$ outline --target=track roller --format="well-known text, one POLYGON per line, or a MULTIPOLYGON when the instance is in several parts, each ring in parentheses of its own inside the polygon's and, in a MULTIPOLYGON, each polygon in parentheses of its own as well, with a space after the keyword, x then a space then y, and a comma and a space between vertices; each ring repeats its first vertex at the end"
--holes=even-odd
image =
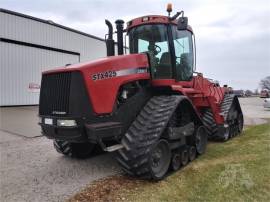
POLYGON ((174 171, 176 171, 180 169, 181 165, 181 157, 180 153, 176 152, 172 155, 171 164, 171 169, 174 171))
POLYGON ((181 165, 184 166, 188 164, 189 160, 189 152, 187 148, 184 148, 181 152, 181 165))
POLYGON ((194 146, 190 146, 188 150, 189 154, 189 160, 192 161, 196 158, 196 148, 194 146))
POLYGON ((207 144, 207 139, 208 141, 207 133, 208 135, 206 128, 204 126, 200 126, 197 130, 195 136, 195 140, 196 150, 198 154, 203 154, 205 152, 207 144))

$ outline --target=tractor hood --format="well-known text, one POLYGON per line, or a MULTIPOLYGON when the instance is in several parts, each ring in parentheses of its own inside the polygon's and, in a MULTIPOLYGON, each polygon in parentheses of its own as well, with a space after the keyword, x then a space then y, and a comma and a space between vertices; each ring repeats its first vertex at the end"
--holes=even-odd
MULTIPOLYGON (((121 86, 125 84, 133 81, 150 79, 149 67, 148 63, 148 59, 146 54, 131 54, 129 55, 113 56, 100 59, 95 61, 71 65, 58 69, 43 72, 42 82, 41 87, 41 92, 44 88, 43 84, 45 81, 45 77, 56 74, 61 76, 61 74, 69 73, 74 74, 80 73, 92 107, 95 114, 108 114, 112 113, 116 98, 118 92, 121 86)), ((54 86, 55 88, 65 88, 58 86, 54 86)), ((54 83, 57 85, 61 81, 54 83)), ((60 93, 61 89, 59 89, 60 93)))
POLYGON ((115 71, 125 69, 129 69, 141 67, 148 67, 148 60, 146 54, 129 54, 131 55, 112 56, 103 58, 88 62, 80 63, 54 69, 53 70, 45 71, 42 74, 58 73, 63 72, 79 71, 83 72, 88 71, 92 73, 100 73, 108 71, 115 71))

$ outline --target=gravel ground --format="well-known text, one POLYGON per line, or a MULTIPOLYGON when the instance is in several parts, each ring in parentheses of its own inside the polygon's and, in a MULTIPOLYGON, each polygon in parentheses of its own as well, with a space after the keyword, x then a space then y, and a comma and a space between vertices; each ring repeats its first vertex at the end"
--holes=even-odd
MULTIPOLYGON (((98 179, 118 173, 120 169, 113 158, 113 154, 103 154, 84 160, 79 160, 67 158, 57 153, 52 146, 52 141, 40 136, 39 128, 37 126, 37 107, 24 107, 22 108, 0 108, 0 178, 1 194, 0 201, 43 201, 63 201, 84 187, 92 181, 98 179)), ((240 100, 245 117, 246 124, 257 124, 265 122, 262 118, 266 118, 270 119, 270 111, 263 108, 262 105, 263 99, 257 98, 241 98, 240 100)))
POLYGON ((11 134, 0 132, 1 137, 5 136, 4 140, 0 142, 1 154, 1 167, 0 171, 1 179, 1 201, 62 201, 79 190, 90 182, 100 178, 115 174, 119 169, 112 157, 112 154, 104 154, 85 160, 70 159, 55 152, 51 141, 43 137, 31 138, 16 137, 6 138, 11 134))
POLYGON ((108 153, 97 155, 85 160, 72 159, 65 157, 55 151, 51 142, 53 141, 41 136, 37 117, 37 107, 17 107, 15 108, 0 108, 0 189, 1 193, 0 197, 0 201, 14 202, 31 201, 45 202, 46 201, 63 201, 84 187, 92 181, 98 179, 115 174, 121 170, 113 158, 113 154, 108 153))
POLYGON ((264 108, 263 105, 264 99, 256 97, 251 97, 247 98, 239 98, 240 102, 244 116, 245 120, 245 125, 256 125, 266 123, 270 118, 270 109, 264 108))

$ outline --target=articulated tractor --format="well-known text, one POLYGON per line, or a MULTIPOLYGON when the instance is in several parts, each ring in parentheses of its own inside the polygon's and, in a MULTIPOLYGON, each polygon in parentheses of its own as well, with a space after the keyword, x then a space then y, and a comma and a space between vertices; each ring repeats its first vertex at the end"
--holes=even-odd
POLYGON ((226 141, 242 132, 243 124, 243 114, 237 97, 229 92, 226 86, 222 87, 217 83, 203 77, 203 74, 195 71, 195 38, 192 29, 182 11, 171 16, 171 5, 167 8, 168 16, 154 15, 149 15, 133 19, 127 22, 124 29, 124 20, 117 20, 115 33, 109 20, 105 21, 108 28, 108 33, 105 38, 107 50, 107 57, 93 61, 71 65, 61 68, 43 72, 42 77, 39 108, 40 124, 43 135, 53 140, 55 149, 61 154, 72 157, 84 158, 90 156, 95 149, 100 148, 108 152, 114 152, 116 159, 127 174, 144 179, 155 180, 163 179, 169 172, 177 170, 205 152, 208 140, 226 141), (127 45, 124 44, 124 34, 128 36, 127 45), (117 42, 112 37, 116 32, 117 42), (129 54, 124 54, 128 48, 129 54), (117 45, 117 56, 115 49, 117 45))

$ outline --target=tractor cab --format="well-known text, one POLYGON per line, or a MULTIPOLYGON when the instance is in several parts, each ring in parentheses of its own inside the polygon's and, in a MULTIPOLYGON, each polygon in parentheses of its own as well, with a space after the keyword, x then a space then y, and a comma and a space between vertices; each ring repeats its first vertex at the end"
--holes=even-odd
POLYGON ((168 23, 169 24, 145 24, 134 27, 129 30, 129 45, 130 53, 147 53, 149 57, 151 69, 151 74, 153 79, 175 79, 181 81, 187 81, 191 79, 193 72, 194 60, 192 32, 188 30, 178 30, 176 25, 168 23))
MULTIPOLYGON (((191 28, 188 24, 188 18, 183 16, 183 10, 172 17, 170 17, 171 8, 166 8, 170 16, 160 16, 156 15, 146 16, 134 19, 128 22, 126 30, 129 38, 129 51, 131 54, 140 53, 146 53, 148 56, 152 79, 173 79, 177 81, 190 81, 193 75, 193 71, 195 67, 195 39, 191 28)), ((121 47, 121 42, 117 45, 121 47)), ((118 22, 117 26, 119 29, 119 21, 118 22)), ((117 34, 119 31, 117 28, 117 34)), ((120 41, 124 39, 120 39, 120 41)))

